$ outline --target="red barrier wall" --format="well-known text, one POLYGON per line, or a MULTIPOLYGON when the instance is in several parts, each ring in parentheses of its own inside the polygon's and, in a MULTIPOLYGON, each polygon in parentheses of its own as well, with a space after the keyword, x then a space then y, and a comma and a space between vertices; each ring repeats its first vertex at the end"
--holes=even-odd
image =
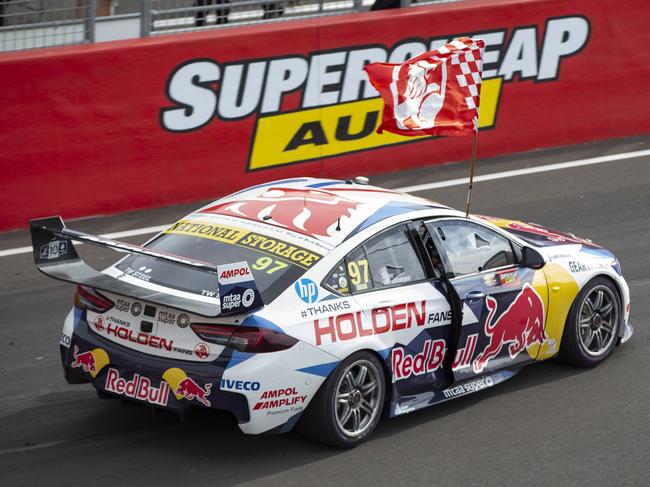
POLYGON ((468 34, 489 39, 481 112, 480 157, 650 132, 650 93, 641 83, 650 77, 648 53, 650 5, 642 0, 628 0, 622 9, 619 2, 603 0, 538 0, 500 1, 459 3, 174 36, 0 55, 2 106, 0 113, 0 230, 25 226, 28 218, 57 214, 70 217, 109 213, 215 197, 263 181, 300 175, 341 177, 469 158, 470 142, 467 138, 399 139, 371 134, 378 101, 357 78, 365 57, 400 61, 439 39, 468 34))

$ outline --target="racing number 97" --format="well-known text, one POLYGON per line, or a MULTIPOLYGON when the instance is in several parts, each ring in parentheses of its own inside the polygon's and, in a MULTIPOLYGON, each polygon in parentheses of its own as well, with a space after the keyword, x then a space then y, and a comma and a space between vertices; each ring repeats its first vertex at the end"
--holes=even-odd
POLYGON ((363 290, 367 289, 368 285, 369 278, 368 267, 368 263, 367 259, 360 259, 362 260, 350 261, 347 263, 348 273, 350 277, 351 282, 357 290, 363 290))
POLYGON ((270 257, 260 257, 252 266, 254 270, 264 271, 268 274, 271 274, 277 271, 288 267, 287 263, 274 259, 270 257))

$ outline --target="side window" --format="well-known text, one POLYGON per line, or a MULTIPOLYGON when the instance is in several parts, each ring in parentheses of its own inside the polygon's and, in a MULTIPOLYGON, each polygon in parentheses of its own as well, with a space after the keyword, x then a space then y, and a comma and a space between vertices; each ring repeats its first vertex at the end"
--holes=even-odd
POLYGON ((344 261, 339 261, 337 264, 328 275, 323 282, 324 286, 343 295, 349 295, 350 291, 349 286, 349 280, 346 271, 344 261))
POLYGON ((324 286, 344 295, 352 294, 423 280, 427 277, 416 252, 412 245, 405 225, 401 225, 382 232, 348 254, 344 261, 340 262, 332 269, 323 282, 324 286))
POLYGON ((364 247, 369 269, 370 278, 375 289, 422 280, 426 279, 426 275, 408 235, 406 226, 401 225, 392 228, 368 240, 364 247))
POLYGON ((459 276, 515 264, 517 260, 509 240, 493 231, 484 227, 468 221, 444 220, 426 223, 430 232, 435 234, 441 243, 447 257, 450 272, 455 276, 459 276))

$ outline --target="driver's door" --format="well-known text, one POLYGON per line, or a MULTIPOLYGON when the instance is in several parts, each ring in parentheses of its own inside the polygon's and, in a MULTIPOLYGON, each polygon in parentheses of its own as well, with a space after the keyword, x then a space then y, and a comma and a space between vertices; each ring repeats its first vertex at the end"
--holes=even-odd
POLYGON ((500 369, 516 367, 534 359, 544 338, 545 308, 544 304, 547 300, 546 282, 542 274, 519 265, 518 248, 506 237, 483 225, 464 219, 440 219, 427 222, 427 227, 440 253, 449 284, 453 286, 462 302, 463 316, 455 358, 452 367, 455 383, 500 369))

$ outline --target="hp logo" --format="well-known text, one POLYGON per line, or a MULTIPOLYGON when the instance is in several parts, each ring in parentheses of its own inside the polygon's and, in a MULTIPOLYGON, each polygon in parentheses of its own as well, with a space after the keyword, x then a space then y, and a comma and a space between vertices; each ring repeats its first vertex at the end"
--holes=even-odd
POLYGON ((297 294, 303 301, 310 304, 316 302, 318 295, 318 288, 316 284, 311 279, 303 278, 296 282, 294 287, 297 294))

